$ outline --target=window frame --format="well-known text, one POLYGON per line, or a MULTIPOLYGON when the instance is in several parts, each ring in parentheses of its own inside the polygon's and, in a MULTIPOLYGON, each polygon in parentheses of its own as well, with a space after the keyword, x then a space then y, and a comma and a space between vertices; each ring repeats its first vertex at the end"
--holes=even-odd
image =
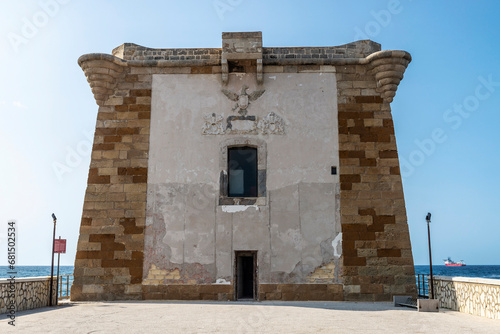
POLYGON ((251 146, 233 146, 228 148, 228 197, 240 197, 251 198, 258 197, 258 149, 251 146), (242 178, 241 182, 242 194, 235 194, 235 186, 240 182, 233 181, 233 177, 237 176, 236 171, 242 171, 242 178), (233 167, 231 165, 233 161, 236 163, 233 167), (253 158, 251 162, 248 158, 253 158), (234 168, 239 167, 241 168, 234 168))
POLYGON ((267 169, 267 146, 265 141, 256 138, 240 137, 235 137, 224 140, 220 144, 220 159, 219 157, 220 174, 219 205, 254 205, 263 206, 267 205, 267 192, 266 187, 267 169), (257 197, 229 197, 229 167, 228 163, 229 159, 229 149, 236 147, 246 147, 255 148, 257 151, 257 197))

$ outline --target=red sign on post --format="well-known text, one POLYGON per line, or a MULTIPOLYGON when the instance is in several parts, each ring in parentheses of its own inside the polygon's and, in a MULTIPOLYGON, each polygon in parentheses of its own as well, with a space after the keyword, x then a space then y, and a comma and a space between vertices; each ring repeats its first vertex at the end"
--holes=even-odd
POLYGON ((54 247, 54 253, 66 253, 66 239, 55 239, 54 242, 55 242, 54 247))

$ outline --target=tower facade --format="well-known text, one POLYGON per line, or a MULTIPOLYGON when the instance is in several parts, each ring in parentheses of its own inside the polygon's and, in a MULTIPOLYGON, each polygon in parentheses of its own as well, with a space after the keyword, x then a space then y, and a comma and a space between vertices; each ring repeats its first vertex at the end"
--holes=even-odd
POLYGON ((92 54, 81 56, 79 63, 86 75, 99 108, 75 265, 75 278, 71 293, 72 300, 156 299, 269 300, 391 300, 393 295, 416 294, 415 278, 394 129, 390 105, 411 57, 405 51, 380 51, 380 45, 371 41, 360 41, 336 47, 263 47, 261 32, 222 33, 222 48, 204 49, 152 49, 127 43, 115 49, 112 55, 92 54))

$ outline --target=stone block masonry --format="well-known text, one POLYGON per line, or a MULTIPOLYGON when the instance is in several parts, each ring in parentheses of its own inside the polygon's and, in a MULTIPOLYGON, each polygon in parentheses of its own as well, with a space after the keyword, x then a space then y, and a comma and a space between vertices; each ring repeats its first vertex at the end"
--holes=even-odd
POLYGON ((144 234, 147 183, 147 166, 149 146, 149 128, 151 105, 151 75, 141 75, 133 74, 130 69, 105 60, 91 60, 81 59, 80 64, 86 73, 99 106, 95 135, 81 224, 80 235, 75 263, 75 279, 71 294, 72 300, 93 300, 142 299, 142 277, 144 234))
MULTIPOLYGON (((396 142, 390 106, 411 56, 405 51, 380 51, 380 45, 371 41, 360 41, 336 47, 292 48, 261 47, 261 33, 223 33, 230 42, 226 48, 194 49, 153 49, 127 43, 113 50, 113 55, 91 54, 80 57, 79 61, 99 107, 80 230, 71 300, 123 300, 156 299, 233 300, 236 295, 234 276, 234 250, 258 251, 257 265, 262 279, 255 286, 254 297, 259 300, 345 300, 390 301, 393 295, 416 295, 414 271, 396 142), (225 228, 232 231, 237 222, 221 219, 221 230, 211 230, 206 223, 208 214, 186 215, 170 202, 171 194, 162 199, 168 207, 170 216, 153 210, 148 198, 155 185, 151 181, 155 164, 150 159, 150 146, 160 139, 151 137, 153 76, 157 82, 172 87, 194 77, 216 86, 203 100, 208 104, 221 100, 229 104, 219 91, 237 77, 268 90, 260 100, 252 103, 250 110, 255 113, 271 94, 280 94, 293 81, 284 79, 292 76, 297 80, 322 80, 333 91, 336 82, 336 100, 321 105, 329 91, 315 90, 318 100, 312 100, 321 111, 329 110, 335 121, 329 123, 336 139, 338 130, 338 153, 335 145, 332 161, 338 161, 338 179, 327 179, 317 170, 321 182, 329 182, 330 189, 319 183, 312 187, 287 184, 279 192, 293 199, 295 187, 315 194, 320 189, 331 197, 318 196, 317 202, 302 200, 299 204, 332 209, 332 224, 328 225, 318 211, 304 213, 304 207, 294 216, 293 205, 289 208, 271 196, 279 191, 267 189, 271 199, 244 213, 238 213, 239 223, 252 217, 278 217, 277 221, 258 224, 247 233, 258 233, 277 232, 272 254, 257 246, 225 250, 222 237, 228 238, 225 228), (295 243, 285 244, 286 239, 308 238, 308 255, 298 253, 300 262, 283 264, 275 250, 285 246, 296 252, 295 243), (317 226, 329 226, 333 238, 325 242, 306 231, 303 236, 285 235, 295 219, 315 233, 317 226), (207 229, 206 243, 214 241, 217 266, 199 250, 198 230, 204 223, 207 229), (188 231, 167 231, 165 227, 185 224, 184 219, 194 219, 188 231), (163 232, 155 247, 147 246, 146 236, 163 232), (175 244, 188 235, 192 253, 175 244), (146 214, 161 225, 146 224, 146 214), (207 263, 183 262, 186 258, 203 260, 207 263), (282 205, 282 211, 270 209, 271 205, 282 205), (215 275, 219 270, 225 273, 222 277, 215 275), (163 219, 170 219, 169 225, 164 224, 163 219), (271 256, 274 268, 267 262, 271 256), (211 99, 216 93, 222 96, 211 99), (177 256, 174 263, 172 252, 177 256)), ((178 124, 190 132, 193 124, 202 120, 198 109, 207 107, 196 102, 197 108, 185 110, 178 124)), ((278 108, 287 130, 280 135, 289 139, 289 131, 299 131, 301 125, 286 123, 293 111, 278 108)), ((271 149, 283 144, 276 135, 254 134, 271 149)), ((266 170, 267 184, 276 184, 276 169, 266 170)), ((219 151, 219 137, 214 136, 203 138, 219 151)), ((210 170, 207 163, 207 178, 219 176, 220 170, 210 170)), ((251 135, 239 135, 248 143, 254 142, 251 135)), ((162 94, 157 103, 163 108, 167 105, 162 94)), ((298 81, 287 89, 298 89, 303 84, 298 81)), ((288 96, 282 106, 300 96, 288 96)), ((163 121, 176 113, 166 110, 163 121)), ((222 218, 227 214, 214 204, 222 218)), ((193 136, 201 136, 201 124, 193 136)), ((221 136, 235 136, 222 130, 221 136)), ((309 172, 303 174, 304 180, 311 176, 309 172)), ((318 127, 327 126, 318 120, 318 127)), ((245 246, 245 238, 239 240, 245 246)))
POLYGON ((436 298, 439 302, 439 307, 474 315, 492 319, 500 320, 500 280, 496 279, 469 278, 465 277, 454 277, 436 276, 434 279, 436 298))
MULTIPOLYGON (((0 279, 0 314, 10 313, 8 306, 12 304, 11 296, 14 291, 15 297, 15 311, 29 310, 48 306, 49 304, 50 277, 36 277, 32 278, 16 278, 13 283, 7 279, 0 279)), ((56 303, 57 281, 54 277, 53 288, 53 306, 56 303)))
MULTIPOLYGON (((343 238, 344 274, 344 296, 346 300, 390 300, 392 295, 405 294, 416 295, 414 268, 409 235, 393 122, 389 103, 394 95, 387 91, 379 93, 383 87, 382 79, 377 80, 378 71, 395 71, 394 66, 389 64, 385 67, 350 65, 337 67, 339 136, 341 219, 343 238)), ((398 62, 400 72, 392 74, 390 80, 401 80, 404 69, 411 59, 409 55, 402 53, 397 56, 392 55, 386 63, 398 62)), ((384 57, 379 57, 378 63, 384 62, 384 57)))

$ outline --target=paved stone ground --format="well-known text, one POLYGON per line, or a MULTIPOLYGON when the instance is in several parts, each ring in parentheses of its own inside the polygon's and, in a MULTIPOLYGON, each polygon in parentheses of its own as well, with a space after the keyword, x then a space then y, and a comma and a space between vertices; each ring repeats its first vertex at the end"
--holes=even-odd
POLYGON ((438 313, 420 313, 413 309, 394 307, 388 303, 320 302, 194 302, 139 301, 141 302, 115 302, 67 303, 57 307, 18 312, 15 322, 15 328, 8 325, 5 315, 1 315, 0 326, 0 333, 164 333, 357 333, 482 333, 500 333, 500 321, 487 319, 452 311, 442 310, 438 313))

